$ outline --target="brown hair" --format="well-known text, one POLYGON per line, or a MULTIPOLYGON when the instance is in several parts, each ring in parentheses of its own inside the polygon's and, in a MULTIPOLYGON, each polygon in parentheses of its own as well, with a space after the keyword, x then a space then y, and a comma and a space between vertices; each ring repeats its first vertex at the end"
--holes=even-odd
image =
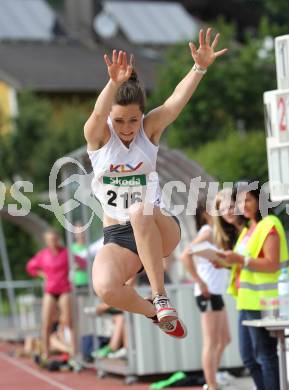
POLYGON ((196 210, 196 214, 195 219, 197 232, 198 231, 200 230, 202 226, 206 225, 208 223, 206 217, 206 203, 205 199, 201 198, 202 199, 199 199, 196 210))
MULTIPOLYGON (((213 235, 214 243, 219 247, 226 250, 232 249, 236 242, 238 237, 238 231, 234 225, 230 224, 221 216, 213 216, 213 235)), ((228 189, 222 189, 217 195, 215 201, 215 206, 218 211, 221 204, 223 200, 228 200, 228 194, 234 202, 234 189, 233 193, 228 189)))
POLYGON ((145 109, 146 97, 144 89, 140 82, 138 78, 137 72, 133 68, 130 78, 125 82, 118 88, 117 93, 115 97, 114 103, 122 106, 126 106, 132 104, 138 104, 141 111, 143 114, 145 109))

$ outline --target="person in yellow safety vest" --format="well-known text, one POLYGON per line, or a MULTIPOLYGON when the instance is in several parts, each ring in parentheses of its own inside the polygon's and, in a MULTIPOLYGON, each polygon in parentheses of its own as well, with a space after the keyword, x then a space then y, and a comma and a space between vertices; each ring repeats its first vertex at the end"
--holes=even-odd
POLYGON ((243 215, 249 220, 248 227, 244 228, 239 237, 233 251, 226 251, 224 257, 225 262, 232 265, 231 279, 228 291, 236 298, 237 306, 239 313, 239 339, 240 353, 244 364, 249 370, 258 390, 279 390, 279 376, 276 338, 271 337, 268 331, 264 328, 247 327, 241 323, 245 320, 261 319, 261 311, 260 300, 265 297, 274 297, 278 295, 277 287, 278 277, 282 268, 288 266, 288 251, 285 233, 281 222, 276 216, 268 215, 262 218, 260 211, 261 190, 257 189, 242 193, 244 201, 244 208, 243 215))

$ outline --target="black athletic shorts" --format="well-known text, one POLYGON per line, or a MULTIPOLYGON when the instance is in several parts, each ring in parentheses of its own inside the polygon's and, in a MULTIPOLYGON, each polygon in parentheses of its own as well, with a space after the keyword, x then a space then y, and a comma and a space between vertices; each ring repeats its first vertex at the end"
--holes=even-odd
POLYGON ((58 301, 60 297, 63 293, 48 293, 49 295, 53 297, 56 301, 58 301))
POLYGON ((206 298, 206 297, 202 295, 196 296, 196 301, 200 311, 202 312, 213 311, 221 311, 224 307, 225 306, 224 301, 222 295, 211 294, 209 298, 206 298))
MULTIPOLYGON (((135 239, 133 229, 129 220, 124 224, 118 224, 112 225, 105 227, 103 231, 104 233, 104 245, 110 243, 114 243, 120 246, 128 249, 138 255, 138 253, 135 239)), ((180 229, 180 222, 176 216, 172 216, 177 223, 180 229)))

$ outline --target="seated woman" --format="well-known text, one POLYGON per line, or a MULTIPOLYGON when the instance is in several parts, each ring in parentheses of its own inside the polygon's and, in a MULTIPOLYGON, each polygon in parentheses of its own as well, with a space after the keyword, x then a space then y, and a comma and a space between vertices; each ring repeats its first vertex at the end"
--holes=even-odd
POLYGON ((95 358, 126 358, 127 354, 128 341, 127 328, 125 324, 125 318, 123 312, 113 308, 103 302, 97 306, 96 311, 96 315, 100 316, 106 313, 112 315, 113 327, 113 331, 110 338, 109 343, 105 345, 91 354, 95 358))
MULTIPOLYGON (((51 355, 55 354, 62 353, 69 355, 73 353, 70 330, 65 325, 59 316, 59 312, 55 310, 55 313, 52 317, 52 324, 49 336, 49 354, 51 355)), ((24 345, 23 350, 19 350, 15 353, 19 356, 33 357, 42 355, 43 351, 42 341, 40 337, 27 336, 24 341, 24 345)))

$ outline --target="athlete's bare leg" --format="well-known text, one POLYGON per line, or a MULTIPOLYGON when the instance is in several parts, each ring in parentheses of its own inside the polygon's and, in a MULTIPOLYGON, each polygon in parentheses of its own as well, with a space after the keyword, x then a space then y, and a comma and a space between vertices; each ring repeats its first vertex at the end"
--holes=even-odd
POLYGON ((130 219, 133 229, 139 255, 139 256, 147 274, 152 290, 153 296, 165 294, 164 281, 164 271, 162 258, 168 256, 175 248, 179 242, 180 238, 180 228, 174 219, 170 216, 164 215, 158 207, 154 207, 152 215, 146 215, 144 211, 145 206, 141 202, 130 207, 130 219))
POLYGON ((152 318, 155 314, 155 310, 153 305, 138 294, 134 288, 124 284, 130 279, 142 268, 142 264, 139 258, 136 254, 129 250, 112 243, 109 243, 104 246, 95 257, 92 272, 94 289, 96 293, 105 303, 118 309, 141 314, 152 318))

